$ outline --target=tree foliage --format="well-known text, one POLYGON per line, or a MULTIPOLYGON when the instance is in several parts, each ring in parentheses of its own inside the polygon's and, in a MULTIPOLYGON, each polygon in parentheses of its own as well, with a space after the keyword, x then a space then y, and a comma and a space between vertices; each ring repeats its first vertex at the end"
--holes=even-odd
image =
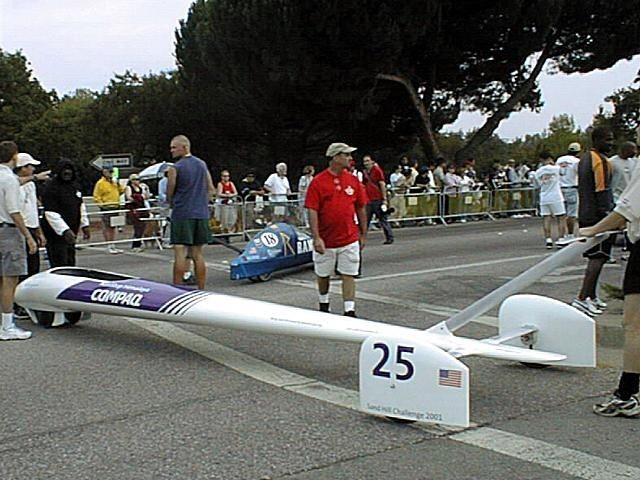
MULTIPOLYGON (((168 158, 167 144, 173 135, 183 133, 191 138, 195 153, 207 161, 214 172, 228 167, 236 178, 251 167, 267 175, 280 160, 290 164, 290 175, 295 178, 305 163, 325 166, 324 150, 330 141, 350 142, 392 164, 400 153, 411 152, 422 159, 432 159, 437 153, 460 160, 474 156, 482 166, 504 158, 533 161, 542 148, 561 155, 570 141, 583 141, 584 137, 568 115, 555 118, 544 132, 506 143, 493 133, 502 120, 515 110, 541 108, 541 95, 536 80, 543 68, 565 73, 584 72, 607 67, 640 51, 640 0, 583 1, 555 0, 403 0, 318 0, 312 3, 293 0, 195 0, 176 33, 177 71, 144 76, 129 71, 114 77, 102 92, 81 91, 58 100, 53 92, 46 92, 32 76, 23 54, 0 52, 0 137, 17 139, 24 148, 45 159, 69 158, 84 164, 99 153, 132 152, 139 163, 168 158), (440 134, 443 126, 454 121, 463 110, 481 111, 489 118, 484 126, 467 134, 440 134)), ((607 99, 613 106, 613 113, 602 112, 596 121, 611 124, 627 138, 638 123, 638 88, 618 91, 607 99)))
POLYGON ((29 68, 27 60, 21 52, 10 53, 3 51, 0 47, 0 138, 5 139, 15 138, 25 124, 37 119, 52 106, 56 98, 55 92, 48 92, 43 89, 37 79, 33 78, 32 72, 29 68))
POLYGON ((618 141, 636 140, 640 126, 640 86, 624 89, 620 89, 604 99, 612 105, 612 111, 607 111, 601 108, 595 120, 595 124, 609 126, 614 132, 618 141))
POLYGON ((209 119, 205 135, 225 151, 224 140, 252 145, 251 150, 273 162, 283 157, 293 162, 310 153, 318 153, 331 138, 364 140, 374 138, 382 148, 392 145, 410 147, 418 135, 428 157, 438 153, 437 132, 443 125, 454 121, 462 109, 478 110, 490 116, 486 125, 466 140, 456 156, 471 154, 512 111, 524 108, 537 109, 542 105, 536 79, 545 64, 560 72, 584 72, 607 67, 640 51, 638 1, 596 1, 528 0, 492 1, 358 0, 302 2, 287 0, 256 0, 249 2, 198 0, 177 33, 176 51, 181 79, 193 102, 194 119, 209 119))

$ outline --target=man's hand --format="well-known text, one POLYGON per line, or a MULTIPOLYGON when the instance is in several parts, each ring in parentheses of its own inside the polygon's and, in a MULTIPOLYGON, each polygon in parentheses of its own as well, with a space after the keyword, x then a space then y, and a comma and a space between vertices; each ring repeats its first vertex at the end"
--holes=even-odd
POLYGON ((314 239, 313 243, 314 245, 314 249, 317 253, 322 254, 324 254, 326 250, 325 244, 322 238, 318 237, 314 239))
POLYGON ((68 245, 74 245, 76 242, 76 236, 74 233, 71 229, 67 229, 63 234, 63 236, 68 245))
POLYGON ((38 251, 38 246, 37 244, 31 235, 28 235, 26 238, 27 245, 29 254, 32 255, 36 254, 38 251))
POLYGON ((89 240, 91 235, 90 234, 90 230, 89 226, 85 226, 83 227, 82 228, 83 236, 83 240, 89 240))
POLYGON ((582 236, 587 237, 591 237, 595 236, 596 233, 594 228, 592 227, 585 227, 579 229, 579 235, 582 236))
POLYGON ((50 179, 50 170, 49 170, 35 174, 34 175, 34 179, 38 181, 45 181, 50 179))
POLYGON ((37 236, 36 240, 38 245, 41 247, 45 247, 47 242, 45 237, 41 231, 39 229, 36 234, 37 236))
POLYGON ((360 251, 363 251, 365 247, 366 241, 366 234, 360 234, 359 239, 359 243, 360 251))

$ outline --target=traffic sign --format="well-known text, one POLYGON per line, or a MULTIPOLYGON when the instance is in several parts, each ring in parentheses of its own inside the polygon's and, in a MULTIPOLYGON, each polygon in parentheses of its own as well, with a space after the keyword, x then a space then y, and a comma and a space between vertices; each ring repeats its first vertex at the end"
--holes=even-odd
POLYGON ((131 167, 133 164, 133 155, 130 153, 122 153, 118 154, 101 154, 97 156, 92 160, 89 164, 98 170, 102 170, 104 168, 115 168, 113 167, 124 168, 131 167))

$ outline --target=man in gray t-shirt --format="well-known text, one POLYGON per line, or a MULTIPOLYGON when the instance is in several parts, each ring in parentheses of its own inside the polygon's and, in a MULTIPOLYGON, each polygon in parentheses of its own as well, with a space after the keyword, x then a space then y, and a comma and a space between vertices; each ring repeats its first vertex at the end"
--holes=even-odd
POLYGON ((637 163, 637 147, 634 142, 628 141, 621 145, 619 155, 612 156, 609 160, 613 167, 612 171, 611 186, 614 202, 616 202, 621 194, 629 183, 633 172, 637 163))
POLYGON ((171 243, 174 247, 174 257, 173 280, 174 284, 184 284, 184 275, 187 268, 187 253, 193 261, 198 289, 204 289, 206 278, 206 266, 202 251, 203 246, 210 241, 209 216, 209 202, 214 193, 213 183, 205 162, 190 153, 190 142, 186 136, 180 135, 173 138, 170 145, 171 155, 177 162, 168 171, 167 199, 172 206, 171 219, 171 243))

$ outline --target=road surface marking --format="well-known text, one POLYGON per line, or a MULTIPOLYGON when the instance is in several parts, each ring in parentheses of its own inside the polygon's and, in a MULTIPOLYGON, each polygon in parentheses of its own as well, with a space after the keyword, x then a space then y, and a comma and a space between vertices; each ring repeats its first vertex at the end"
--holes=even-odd
MULTIPOLYGON (((447 436, 451 440, 470 445, 535 464, 579 478, 591 480, 628 479, 640 479, 640 469, 635 467, 602 458, 576 450, 488 427, 475 428, 476 424, 467 429, 430 424, 417 424, 411 426, 434 436, 447 436)), ((316 380, 281 368, 264 361, 222 345, 169 323, 146 320, 126 318, 132 323, 158 336, 244 375, 266 384, 350 410, 359 411, 359 393, 355 391, 316 380)))
POLYGON ((487 427, 483 427, 475 430, 469 430, 452 435, 450 439, 496 452, 508 456, 546 467, 579 478, 593 480, 632 479, 640 479, 640 468, 605 459, 576 450, 560 446, 535 439, 487 427))
POLYGON ((368 276, 357 280, 358 283, 395 278, 444 272, 448 271, 465 269, 486 266, 535 259, 539 259, 548 255, 532 255, 516 257, 498 259, 471 263, 459 265, 452 265, 444 267, 439 267, 428 269, 387 274, 374 276, 368 276))

